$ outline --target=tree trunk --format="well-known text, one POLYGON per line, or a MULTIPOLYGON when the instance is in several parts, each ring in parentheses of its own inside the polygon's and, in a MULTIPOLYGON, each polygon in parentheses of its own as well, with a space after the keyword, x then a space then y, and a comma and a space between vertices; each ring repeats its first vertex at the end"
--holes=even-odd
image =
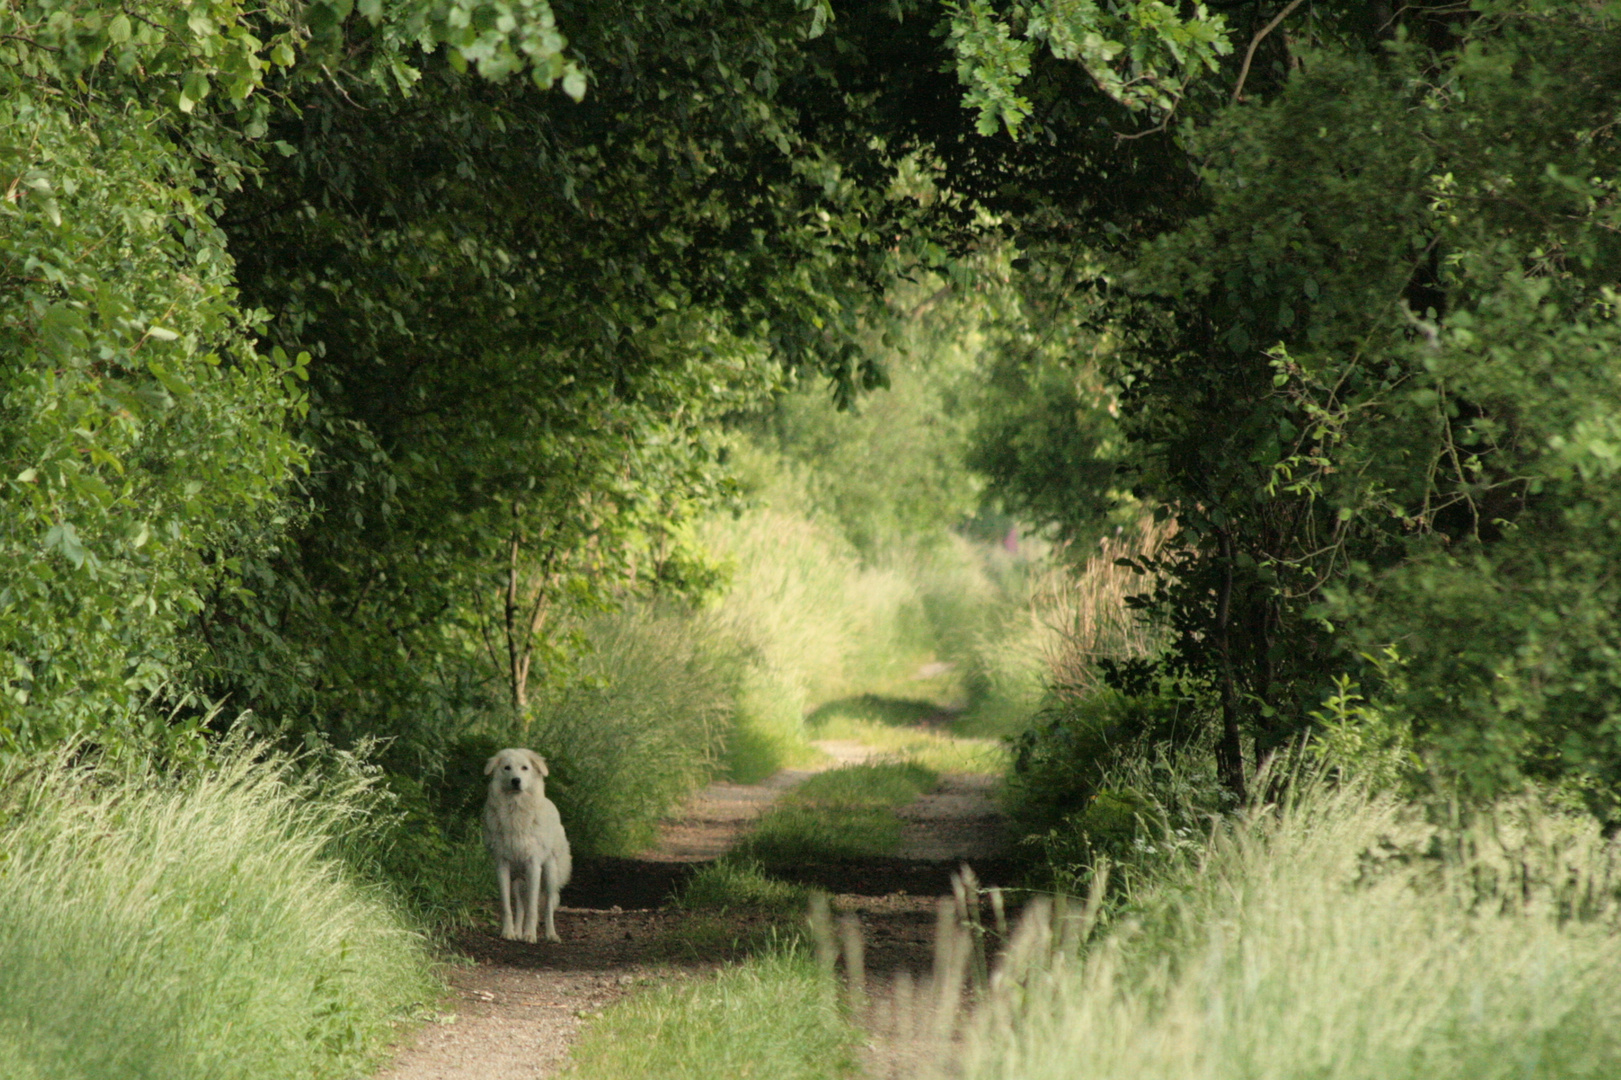
POLYGON ((1231 646, 1231 612, 1234 571, 1234 556, 1231 534, 1224 528, 1219 532, 1224 565, 1224 580, 1218 603, 1216 640, 1221 662, 1220 694, 1221 698, 1222 732, 1216 750, 1218 772, 1221 782, 1236 798, 1240 805, 1247 800, 1245 768, 1238 717, 1238 698, 1231 646))

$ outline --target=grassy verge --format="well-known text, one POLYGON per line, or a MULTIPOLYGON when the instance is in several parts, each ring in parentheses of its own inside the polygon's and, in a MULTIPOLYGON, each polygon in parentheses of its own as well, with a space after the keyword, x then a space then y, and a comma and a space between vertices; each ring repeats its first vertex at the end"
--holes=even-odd
POLYGON ((573 1051, 574 1076, 586 1080, 710 1080, 722 1077, 758 1077, 773 1080, 832 1080, 853 1075, 860 1034, 841 1012, 834 981, 800 948, 789 946, 723 970, 712 980, 667 986, 633 996, 605 1010, 573 1051))
POLYGON ((757 861, 767 867, 817 858, 845 858, 891 854, 900 843, 901 823, 893 810, 931 789, 939 779, 935 772, 919 764, 908 762, 849 766, 817 774, 787 794, 761 818, 736 849, 736 858, 757 861))
POLYGON ((1399 800, 1315 785, 1290 804, 1223 827, 1203 857, 1178 861, 1131 899, 1132 916, 1087 949, 1083 964, 1068 950, 1047 951, 1053 927, 1032 926, 1014 940, 1010 992, 993 995, 966 1044, 961 1075, 979 1080, 1031 1080, 1075 1076, 1128 1080, 1240 1080, 1259 1076, 1335 1080, 1558 1080, 1621 1075, 1621 886, 1613 851, 1593 821, 1531 806, 1505 807, 1480 829, 1448 835, 1399 800))
POLYGON ((390 1034, 392 1019, 434 993, 421 944, 377 894, 361 889, 326 852, 335 830, 365 812, 365 798, 356 787, 335 793, 295 782, 285 761, 259 758, 240 747, 205 770, 175 780, 146 770, 81 767, 38 761, 0 776, 0 1076, 33 1078, 277 1078, 348 1074, 363 1068, 390 1034))

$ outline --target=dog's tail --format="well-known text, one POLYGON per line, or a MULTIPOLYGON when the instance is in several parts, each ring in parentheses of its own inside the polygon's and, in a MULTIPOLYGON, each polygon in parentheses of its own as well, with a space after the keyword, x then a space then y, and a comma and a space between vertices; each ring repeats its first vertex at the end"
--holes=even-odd
POLYGON ((557 883, 560 889, 568 885, 572 875, 572 861, 570 848, 565 839, 560 850, 556 853, 555 863, 558 878, 557 883))

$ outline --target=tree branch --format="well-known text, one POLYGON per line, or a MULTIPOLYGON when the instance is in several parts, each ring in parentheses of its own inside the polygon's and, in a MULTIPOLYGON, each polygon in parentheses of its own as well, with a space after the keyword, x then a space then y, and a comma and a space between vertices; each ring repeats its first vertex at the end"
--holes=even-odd
POLYGON ((1247 50, 1232 97, 1231 102, 1236 103, 1241 100, 1243 88, 1255 53, 1260 42, 1278 26, 1304 0, 1292 0, 1289 4, 1275 17, 1253 36, 1247 50))

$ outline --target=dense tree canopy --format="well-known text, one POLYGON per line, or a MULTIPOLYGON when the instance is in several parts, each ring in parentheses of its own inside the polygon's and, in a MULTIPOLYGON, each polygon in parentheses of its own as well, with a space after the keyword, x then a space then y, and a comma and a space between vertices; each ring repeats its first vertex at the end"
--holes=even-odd
MULTIPOLYGON (((1241 90, 1230 75, 1184 97, 1176 145, 1190 182, 1171 213, 1135 216, 1147 242, 1093 244, 1089 281, 1074 294, 1098 331, 1069 354, 1077 378, 1108 376, 1132 448, 1118 464, 1141 496, 1181 524, 1152 606, 1176 637, 1159 670, 1207 687, 1220 704, 1218 752, 1229 787, 1243 790, 1247 746, 1258 761, 1308 728, 1337 671, 1360 678, 1443 765, 1485 791, 1524 774, 1583 777, 1613 791, 1621 756, 1613 707, 1617 641, 1611 532, 1617 379, 1614 312, 1616 143, 1615 12, 1600 4, 1410 5, 1373 23, 1325 4, 1300 9, 1296 23, 1267 38, 1241 90)), ((1084 411, 1070 468, 1088 471, 1108 451, 1106 433, 1088 436, 1084 411)), ((1040 455, 1009 473, 1009 491, 1048 490, 1040 455)), ((1035 254, 1053 267, 1076 258, 1043 239, 1035 254)), ((1117 672, 1123 685, 1143 688, 1147 670, 1117 672)))
POLYGON ((523 710, 566 650, 563 615, 648 591, 699 592, 710 578, 689 524, 732 496, 719 421, 765 400, 791 371, 827 379, 845 402, 885 378, 861 336, 880 328, 885 289, 926 269, 958 284, 1010 250, 1028 323, 1005 337, 978 408, 975 461, 1010 508, 1080 539, 1127 493, 1181 525, 1144 604, 1170 630, 1171 649, 1154 664, 1115 667, 1121 687, 1205 695, 1224 778, 1238 792, 1258 761, 1308 730, 1336 675, 1352 676, 1421 747, 1483 791, 1525 775, 1579 778, 1600 802, 1621 779, 1614 543, 1617 37, 1614 5, 1511 0, 1396 5, 1322 2, 737 4, 464 0, 156 3, 10 0, 0 6, 0 440, 6 513, 0 521, 0 738, 18 748, 85 731, 167 738, 194 703, 225 697, 275 730, 337 740, 389 733, 402 760, 428 760, 460 718, 523 710))

